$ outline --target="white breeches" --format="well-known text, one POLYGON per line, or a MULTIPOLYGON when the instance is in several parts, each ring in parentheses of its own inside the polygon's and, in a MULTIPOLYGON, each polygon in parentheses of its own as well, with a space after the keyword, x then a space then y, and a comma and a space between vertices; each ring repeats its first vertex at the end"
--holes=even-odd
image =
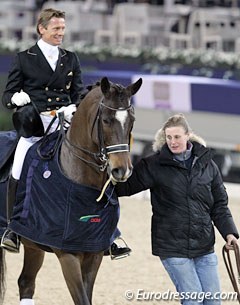
POLYGON ((20 305, 34 305, 35 304, 33 299, 23 299, 20 301, 20 305))
MULTIPOLYGON (((14 179, 19 180, 20 178, 21 173, 24 160, 27 152, 30 147, 42 138, 43 137, 33 137, 35 136, 27 138, 22 137, 20 138, 16 148, 12 169, 12 175, 14 179)), ((52 116, 44 115, 40 114, 43 124, 45 132, 46 130, 49 125, 49 124, 53 118, 52 116)), ((59 122, 57 118, 51 127, 48 133, 49 134, 55 131, 59 122)))

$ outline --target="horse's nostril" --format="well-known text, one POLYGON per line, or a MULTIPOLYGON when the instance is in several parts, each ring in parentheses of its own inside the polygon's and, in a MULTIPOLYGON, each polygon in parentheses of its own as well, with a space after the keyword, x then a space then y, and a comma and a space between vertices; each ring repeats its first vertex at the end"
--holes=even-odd
POLYGON ((116 180, 120 180, 124 178, 126 173, 126 170, 124 168, 120 167, 121 168, 116 168, 112 169, 112 175, 116 180))

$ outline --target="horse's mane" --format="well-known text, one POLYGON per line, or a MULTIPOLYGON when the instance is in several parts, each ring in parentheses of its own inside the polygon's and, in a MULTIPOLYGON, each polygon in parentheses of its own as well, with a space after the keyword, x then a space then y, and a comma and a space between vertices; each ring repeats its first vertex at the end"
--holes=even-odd
POLYGON ((88 85, 86 87, 88 91, 89 92, 95 88, 100 86, 100 81, 96 81, 96 83, 88 85))

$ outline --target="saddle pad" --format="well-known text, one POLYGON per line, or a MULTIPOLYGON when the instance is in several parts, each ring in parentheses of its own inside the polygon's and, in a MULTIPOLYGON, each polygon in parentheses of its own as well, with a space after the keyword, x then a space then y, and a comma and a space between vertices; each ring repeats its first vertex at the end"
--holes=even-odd
POLYGON ((58 162, 59 152, 55 155, 53 160, 42 160, 35 151, 39 144, 38 142, 28 151, 25 161, 17 193, 17 201, 15 205, 12 219, 9 227, 18 234, 37 243, 66 251, 77 252, 96 252, 105 250, 111 245, 114 239, 120 235, 117 225, 119 218, 119 204, 118 199, 114 191, 114 186, 110 184, 100 202, 95 201, 100 194, 100 190, 84 185, 80 185, 75 183, 63 175, 58 162))

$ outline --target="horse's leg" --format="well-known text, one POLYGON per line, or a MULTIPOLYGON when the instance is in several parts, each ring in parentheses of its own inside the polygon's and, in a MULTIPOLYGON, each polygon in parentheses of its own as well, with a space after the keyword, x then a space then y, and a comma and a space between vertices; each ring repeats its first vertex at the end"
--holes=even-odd
POLYGON ((81 267, 81 262, 83 259, 83 253, 73 254, 63 252, 59 250, 54 250, 58 258, 61 265, 62 271, 67 285, 70 293, 75 305, 89 305, 91 304, 88 297, 84 284, 83 279, 81 267))
POLYGON ((45 252, 42 250, 37 248, 28 247, 28 246, 24 244, 24 262, 21 274, 20 275, 18 280, 19 292, 20 296, 21 304, 30 304, 34 304, 32 300, 32 303, 29 301, 31 300, 33 296, 35 289, 35 282, 37 274, 41 267, 43 263, 45 252), (28 299, 25 301, 21 300, 23 299, 28 299))
POLYGON ((82 262, 82 275, 84 284, 88 298, 91 305, 92 303, 92 298, 93 288, 97 274, 103 258, 103 252, 99 254, 88 253, 84 254, 84 256, 82 262))

